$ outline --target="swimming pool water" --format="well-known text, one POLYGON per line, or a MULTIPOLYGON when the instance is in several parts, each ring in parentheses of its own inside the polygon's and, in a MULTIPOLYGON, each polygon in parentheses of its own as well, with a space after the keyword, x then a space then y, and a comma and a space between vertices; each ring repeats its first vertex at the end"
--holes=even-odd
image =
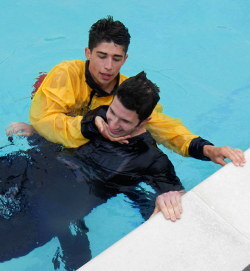
MULTIPOLYGON (((87 44, 87 32, 92 23, 109 14, 122 21, 127 25, 132 36, 128 59, 121 72, 132 76, 142 70, 161 88, 161 101, 167 114, 181 119, 190 130, 220 146, 227 145, 245 150, 249 147, 250 126, 249 121, 250 111, 249 107, 250 97, 250 14, 250 2, 242 0, 237 1, 229 0, 178 1, 162 0, 137 2, 122 0, 118 3, 110 0, 104 2, 96 1, 67 0, 59 1, 16 0, 12 1, 1 1, 0 31, 1 35, 0 60, 1 74, 0 87, 1 113, 0 132, 0 146, 9 145, 4 130, 10 121, 28 121, 28 115, 32 86, 39 72, 49 71, 54 65, 64 60, 83 59, 83 51, 87 44)), ((89 235, 92 251, 94 256, 143 222, 139 212, 130 205, 125 197, 121 195, 106 204, 95 209, 87 218, 90 230, 89 235), (103 228, 98 227, 101 220, 103 228)), ((14 259, 6 263, 0 263, 0 270, 24 270, 44 270, 44 263, 48 264, 48 270, 55 270, 51 260, 56 261, 56 255, 60 255, 60 246, 55 237, 48 244, 33 251, 25 257, 14 259)), ((177 172, 186 188, 190 189, 221 167, 212 163, 181 157, 165 149, 174 164, 177 172)), ((16 145, 0 150, 1 156, 5 152, 27 147, 26 139, 15 140, 16 145)), ((62 262, 57 270, 64 270, 62 262)))

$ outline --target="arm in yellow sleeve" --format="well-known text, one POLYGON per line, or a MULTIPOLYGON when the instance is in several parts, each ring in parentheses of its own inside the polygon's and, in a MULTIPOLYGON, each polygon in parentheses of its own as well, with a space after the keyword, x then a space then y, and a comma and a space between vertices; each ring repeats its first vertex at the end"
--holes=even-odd
POLYGON ((179 119, 172 118, 162 113, 162 108, 160 104, 157 105, 153 112, 151 116, 151 120, 147 123, 147 129, 151 134, 158 144, 161 144, 184 156, 189 156, 188 150, 190 143, 193 139, 199 137, 191 133, 183 124, 179 119))
POLYGON ((51 142, 63 144, 65 147, 72 148, 78 147, 90 141, 82 136, 81 129, 81 122, 83 117, 80 115, 72 116, 72 113, 80 111, 84 104, 84 102, 88 102, 89 91, 86 85, 84 87, 81 83, 84 66, 80 61, 65 61, 56 66, 46 77, 32 100, 32 104, 30 110, 30 122, 37 132, 51 142))

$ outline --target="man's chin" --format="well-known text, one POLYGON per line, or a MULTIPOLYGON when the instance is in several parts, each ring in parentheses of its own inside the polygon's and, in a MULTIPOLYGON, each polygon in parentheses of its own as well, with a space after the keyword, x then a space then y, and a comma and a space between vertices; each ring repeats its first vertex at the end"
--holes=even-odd
POLYGON ((109 130, 109 135, 114 138, 116 138, 123 137, 125 135, 122 133, 114 133, 110 131, 109 130))

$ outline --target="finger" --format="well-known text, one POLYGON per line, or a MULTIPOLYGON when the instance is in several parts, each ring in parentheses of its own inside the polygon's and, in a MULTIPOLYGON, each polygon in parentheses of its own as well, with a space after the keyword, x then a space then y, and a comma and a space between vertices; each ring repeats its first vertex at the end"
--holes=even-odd
POLYGON ((105 122, 101 117, 97 116, 95 119, 95 124, 101 134, 104 132, 104 126, 106 123, 105 122))
POLYGON ((13 128, 12 124, 14 123, 10 123, 5 129, 7 135, 7 133, 12 133, 13 128))
POLYGON ((181 198, 182 194, 182 193, 179 192, 177 195, 177 201, 180 214, 182 214, 183 211, 181 198))
POLYGON ((127 144, 130 142, 126 139, 129 137, 121 137, 119 138, 113 138, 112 142, 113 141, 114 141, 118 142, 122 144, 127 144))
POLYGON ((123 140, 121 141, 117 141, 120 142, 122 144, 128 144, 130 142, 127 140, 123 140))
POLYGON ((243 151, 239 149, 235 149, 234 151, 238 161, 238 165, 240 166, 244 166, 244 165, 246 162, 245 156, 243 151))
POLYGON ((163 194, 158 197, 158 201, 157 202, 160 209, 164 216, 167 220, 170 220, 174 222, 176 221, 176 218, 172 203, 171 202, 171 197, 173 197, 172 192, 168 192, 163 194))
POLYGON ((226 158, 230 159, 235 166, 239 166, 240 162, 239 164, 240 158, 238 154, 235 150, 231 149, 230 149, 225 156, 226 156, 226 158))
POLYGON ((125 135, 127 136, 115 137, 109 136, 111 137, 116 141, 120 141, 129 139, 130 138, 132 137, 129 135, 125 135))
POLYGON ((186 192, 184 191, 173 191, 169 193, 170 198, 169 196, 171 206, 169 205, 168 207, 172 222, 173 221, 177 220, 175 219, 180 219, 181 217, 182 212, 183 212, 181 200, 181 196, 186 192))
POLYGON ((232 163, 236 166, 243 166, 245 162, 245 159, 244 154, 241 150, 237 149, 232 149, 229 147, 225 147, 224 150, 225 151, 224 156, 232 161, 232 163))
POLYGON ((97 121, 95 122, 97 123, 95 123, 98 130, 102 135, 104 128, 103 130, 103 126, 101 122, 97 121))
POLYGON ((181 217, 182 212, 183 212, 182 208, 181 199, 181 195, 178 193, 176 193, 176 205, 175 212, 177 219, 180 219, 181 217))
POLYGON ((13 131, 12 128, 8 127, 7 129, 6 127, 6 135, 8 136, 12 136, 13 135, 13 131))
POLYGON ((27 132, 23 132, 21 131, 20 133, 20 131, 16 133, 18 137, 19 136, 23 136, 27 137, 31 134, 27 132))
POLYGON ((157 206, 156 206, 153 212, 150 217, 150 218, 154 216, 161 211, 160 210, 157 206))
POLYGON ((214 160, 214 162, 219 164, 223 166, 224 166, 228 163, 225 161, 224 162, 225 157, 224 159, 222 158, 218 158, 214 160))
POLYGON ((105 131, 105 135, 107 139, 108 138, 110 141, 117 142, 118 142, 122 144, 128 144, 129 142, 127 139, 132 137, 129 135, 122 137, 118 137, 116 138, 111 136, 108 132, 109 131, 105 131))
POLYGON ((166 220, 167 218, 167 220, 171 219, 171 217, 167 206, 165 201, 161 199, 158 201, 158 207, 163 214, 166 220))
POLYGON ((174 222, 177 220, 178 216, 175 212, 174 207, 174 206, 168 204, 167 207, 167 208, 170 218, 171 221, 174 222))
POLYGON ((171 221, 176 221, 176 219, 180 219, 180 217, 181 211, 179 206, 179 202, 176 196, 176 192, 175 194, 171 194, 170 200, 171 201, 167 202, 167 206, 170 214, 171 221))
POLYGON ((104 130, 103 126, 97 126, 99 133, 103 135, 104 131, 104 130))
POLYGON ((14 127, 13 130, 14 134, 15 134, 19 135, 17 134, 23 132, 22 128, 17 126, 18 127, 14 127))

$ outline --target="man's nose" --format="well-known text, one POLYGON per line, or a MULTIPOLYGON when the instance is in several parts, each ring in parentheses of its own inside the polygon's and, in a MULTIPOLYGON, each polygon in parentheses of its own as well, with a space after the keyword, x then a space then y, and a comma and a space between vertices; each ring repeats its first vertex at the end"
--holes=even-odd
POLYGON ((107 58, 105 62, 105 68, 108 70, 112 70, 113 66, 113 60, 111 58, 107 58))
POLYGON ((116 130, 119 129, 119 125, 120 127, 118 119, 114 117, 115 118, 113 118, 109 121, 109 125, 112 130, 116 130))

